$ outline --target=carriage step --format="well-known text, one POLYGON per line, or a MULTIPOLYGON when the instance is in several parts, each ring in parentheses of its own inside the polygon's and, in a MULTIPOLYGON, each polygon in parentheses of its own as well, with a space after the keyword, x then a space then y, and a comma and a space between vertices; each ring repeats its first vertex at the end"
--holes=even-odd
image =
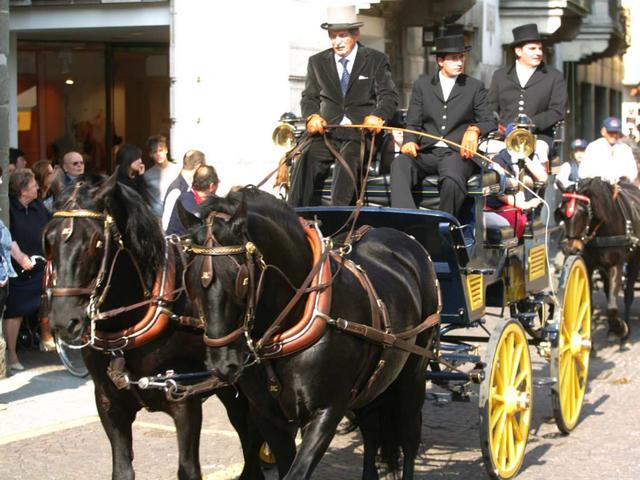
POLYGON ((434 402, 436 406, 443 406, 451 403, 452 399, 452 393, 448 392, 438 393, 431 392, 427 392, 425 396, 426 400, 434 402))
POLYGON ((533 383, 534 386, 542 387, 543 386, 549 386, 553 385, 557 382, 557 378, 555 377, 537 377, 539 378, 534 378, 533 383))
POLYGON ((451 364, 473 363, 477 364, 477 363, 481 362, 481 357, 478 355, 467 354, 461 353, 442 353, 440 356, 441 359, 451 364))

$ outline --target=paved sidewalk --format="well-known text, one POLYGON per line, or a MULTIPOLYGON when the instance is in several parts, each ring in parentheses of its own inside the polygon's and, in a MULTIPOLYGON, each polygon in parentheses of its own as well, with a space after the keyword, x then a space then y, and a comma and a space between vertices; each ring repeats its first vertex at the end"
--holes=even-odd
MULTIPOLYGON (((109 478, 111 470, 110 447, 96 414, 91 380, 71 377, 58 362, 55 353, 28 352, 20 357, 29 369, 5 380, 0 380, 0 477, 4 480, 32 479, 79 480, 109 478)), ((561 436, 553 422, 549 388, 535 388, 532 426, 523 467, 518 478, 524 480, 615 478, 619 480, 640 479, 640 387, 640 323, 633 319, 633 342, 629 350, 621 351, 618 345, 607 342, 602 324, 598 326, 594 338, 598 353, 592 361, 589 384, 581 422, 570 436, 561 436)), ((429 402, 425 403, 422 453, 417 462, 416 479, 488 479, 481 459, 477 397, 467 403, 454 403, 441 407, 429 402)), ((142 411, 134 425, 134 440, 136 479, 149 480, 176 478, 177 447, 171 418, 163 414, 142 411)), ((202 472, 207 480, 225 480, 235 478, 241 469, 242 461, 239 444, 219 401, 213 397, 205 403, 205 418, 201 443, 202 472)), ((330 449, 322 460, 314 477, 323 480, 358 479, 360 475, 362 449, 359 434, 335 437, 330 449)), ((536 377, 548 375, 548 367, 532 349, 536 377)), ((276 479, 275 471, 267 473, 269 480, 276 479)))

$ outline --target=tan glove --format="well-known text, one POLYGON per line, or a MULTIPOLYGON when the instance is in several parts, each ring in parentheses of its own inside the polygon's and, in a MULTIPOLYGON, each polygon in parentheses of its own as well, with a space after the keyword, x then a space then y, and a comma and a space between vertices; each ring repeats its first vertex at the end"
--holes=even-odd
POLYGON ((325 119, 318 114, 313 114, 307 119, 307 123, 306 125, 308 134, 324 134, 325 130, 325 127, 327 123, 325 119))
POLYGON ((476 153, 478 145, 480 130, 477 126, 471 125, 466 129, 462 139, 460 153, 462 157, 467 159, 471 158, 476 153))
POLYGON ((409 155, 413 157, 417 157, 419 147, 417 143, 413 142, 410 142, 403 144, 401 148, 401 153, 409 155))
POLYGON ((376 134, 380 133, 382 127, 384 123, 383 119, 377 116, 373 115, 368 115, 364 117, 363 124, 367 127, 369 131, 376 134))

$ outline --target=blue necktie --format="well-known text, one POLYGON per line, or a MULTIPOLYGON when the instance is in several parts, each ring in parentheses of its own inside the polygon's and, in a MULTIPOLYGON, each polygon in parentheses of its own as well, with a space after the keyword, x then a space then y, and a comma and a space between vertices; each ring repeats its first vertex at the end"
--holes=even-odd
POLYGON ((340 81, 341 90, 344 97, 346 95, 347 89, 349 84, 350 76, 349 72, 347 68, 348 59, 344 58, 342 58, 338 61, 342 64, 343 68, 343 72, 340 81))

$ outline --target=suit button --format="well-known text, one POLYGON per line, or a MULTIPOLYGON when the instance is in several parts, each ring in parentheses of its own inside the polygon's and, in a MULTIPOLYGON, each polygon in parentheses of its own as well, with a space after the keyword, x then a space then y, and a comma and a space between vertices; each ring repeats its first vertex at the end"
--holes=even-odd
POLYGON ((446 129, 446 126, 443 125, 442 127, 441 125, 441 129, 444 130, 446 129))
POLYGON ((446 109, 447 109, 447 105, 444 105, 443 108, 446 109))
POLYGON ((519 111, 523 111, 525 109, 521 106, 517 109, 519 109, 519 111))
POLYGON ((520 104, 518 105, 524 105, 524 100, 520 100, 518 103, 520 104))
POLYGON ((442 118, 445 119, 447 118, 447 115, 443 115, 442 118))

